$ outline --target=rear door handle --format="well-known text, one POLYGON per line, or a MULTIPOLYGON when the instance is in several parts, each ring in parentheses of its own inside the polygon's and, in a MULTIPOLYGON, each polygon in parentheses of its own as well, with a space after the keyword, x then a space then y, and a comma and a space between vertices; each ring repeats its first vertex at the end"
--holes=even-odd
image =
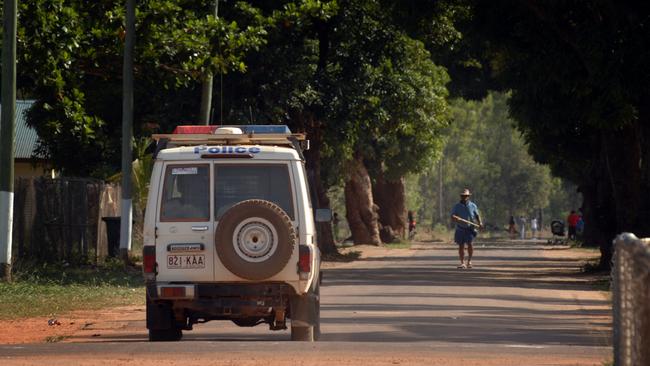
POLYGON ((208 226, 193 226, 191 227, 192 231, 206 231, 208 230, 208 226))

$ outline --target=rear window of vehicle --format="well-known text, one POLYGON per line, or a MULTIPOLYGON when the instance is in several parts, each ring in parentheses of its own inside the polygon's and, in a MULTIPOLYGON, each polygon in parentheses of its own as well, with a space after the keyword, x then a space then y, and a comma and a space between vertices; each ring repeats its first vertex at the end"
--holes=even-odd
POLYGON ((165 175, 161 205, 160 221, 209 221, 210 217, 209 176, 209 165, 168 165, 165 171, 165 175))
POLYGON ((237 165, 215 165, 215 207, 217 221, 230 207, 239 202, 250 199, 261 199, 273 202, 283 209, 293 221, 294 215, 291 184, 290 182, 288 166, 283 164, 237 165))

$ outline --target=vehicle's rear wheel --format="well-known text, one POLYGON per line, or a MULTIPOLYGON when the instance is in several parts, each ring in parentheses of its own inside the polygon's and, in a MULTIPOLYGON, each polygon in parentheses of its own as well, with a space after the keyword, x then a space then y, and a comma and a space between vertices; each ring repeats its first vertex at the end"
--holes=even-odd
POLYGON ((149 341, 179 341, 182 337, 182 331, 176 324, 173 314, 172 305, 166 302, 162 302, 154 303, 147 295, 146 304, 146 317, 147 327, 149 331, 149 341))
POLYGON ((315 286, 315 293, 317 297, 315 304, 314 313, 315 311, 314 322, 314 339, 315 341, 319 340, 321 336, 320 317, 320 285, 317 283, 315 286))
POLYGON ((250 280, 261 280, 269 278, 281 271, 286 265, 292 254, 297 242, 297 235, 290 218, 279 206, 269 201, 252 199, 240 202, 228 209, 220 219, 215 235, 215 247, 220 260, 229 271, 238 276, 250 280))
POLYGON ((291 302, 291 341, 301 341, 312 342, 317 341, 320 337, 320 314, 319 287, 316 283, 310 294, 294 297, 291 302))
POLYGON ((182 330, 177 328, 173 328, 171 329, 149 329, 149 341, 179 341, 182 337, 182 330))
POLYGON ((314 332, 314 326, 302 327, 297 327, 291 326, 291 341, 300 341, 311 342, 315 341, 314 332))

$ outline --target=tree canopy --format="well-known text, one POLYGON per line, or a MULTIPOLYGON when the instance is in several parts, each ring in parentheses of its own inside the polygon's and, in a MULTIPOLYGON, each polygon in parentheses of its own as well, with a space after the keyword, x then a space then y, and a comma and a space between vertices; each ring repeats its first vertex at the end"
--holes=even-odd
POLYGON ((646 218, 650 215, 647 195, 642 195, 650 185, 650 166, 647 159, 650 154, 647 142, 650 137, 648 105, 649 96, 647 63, 650 56, 648 23, 650 11, 645 3, 604 1, 552 2, 547 3, 495 1, 474 3, 471 25, 474 29, 474 51, 484 59, 483 67, 489 68, 492 77, 500 87, 511 91, 510 112, 530 147, 530 151, 537 161, 549 164, 555 173, 576 183, 586 199, 583 204, 587 242, 601 246, 603 254, 601 266, 608 266, 611 253, 611 243, 616 232, 629 231, 642 235, 650 234, 646 218))
MULTIPOLYGON (((18 38, 18 86, 36 101, 26 118, 39 134, 38 156, 47 158, 65 174, 105 177, 115 172, 119 166, 120 145, 122 54, 124 35, 124 15, 122 2, 55 1, 25 1, 20 3, 20 19, 18 38)), ((240 1, 229 8, 230 19, 214 17, 210 10, 211 2, 152 0, 138 4, 136 29, 135 92, 135 131, 137 136, 152 125, 160 125, 165 129, 182 122, 193 121, 197 113, 196 82, 204 71, 245 72, 244 55, 265 42, 267 20, 258 9, 240 1)))
POLYGON ((422 198, 409 208, 418 210, 421 217, 447 225, 449 210, 458 199, 459 192, 467 186, 473 193, 473 198, 479 205, 485 222, 500 227, 506 225, 510 216, 537 216, 540 209, 546 219, 563 218, 577 201, 570 196, 578 197, 574 187, 564 188, 559 180, 552 177, 548 167, 534 162, 532 157, 527 153, 524 138, 514 127, 514 121, 508 116, 507 95, 499 93, 490 93, 483 101, 454 100, 451 105, 451 124, 443 133, 445 145, 440 161, 418 177, 419 181, 411 181, 410 188, 418 191, 422 198), (440 188, 442 188, 442 218, 438 217, 440 188))
MULTIPOLYGON (((587 229, 608 228, 603 232, 592 232, 591 240, 605 248, 616 231, 629 230, 642 234, 650 231, 643 218, 650 216, 650 198, 637 198, 650 187, 650 131, 646 64, 649 58, 648 9, 643 4, 603 2, 487 2, 471 1, 301 0, 220 2, 219 15, 214 15, 214 0, 150 0, 138 3, 136 28, 135 93, 135 134, 138 138, 156 128, 167 133, 177 124, 196 122, 199 111, 201 78, 207 73, 221 75, 214 86, 216 117, 213 122, 240 123, 285 123, 309 134, 314 146, 307 154, 307 164, 321 204, 327 206, 327 188, 345 180, 350 167, 362 163, 374 182, 400 183, 404 176, 428 169, 443 150, 443 137, 456 139, 457 144, 447 144, 443 169, 456 170, 459 186, 475 184, 474 191, 483 193, 494 215, 546 206, 560 185, 518 149, 526 147, 538 163, 547 164, 555 175, 572 181, 583 194, 587 229), (509 93, 508 110, 522 137, 498 127, 505 123, 505 96, 495 94, 479 104, 457 101, 450 111, 448 97, 480 100, 494 89, 509 93), (486 142, 476 155, 453 149, 468 145, 468 135, 486 142), (507 182, 510 191, 536 193, 520 202, 503 187, 489 185, 494 180, 507 182), (471 174, 460 171, 467 165, 471 174)), ((64 174, 106 177, 119 170, 120 147, 122 54, 124 27, 123 3, 70 0, 41 1, 28 0, 20 3, 18 84, 25 95, 37 100, 27 118, 41 138, 37 154, 50 159, 64 174)))

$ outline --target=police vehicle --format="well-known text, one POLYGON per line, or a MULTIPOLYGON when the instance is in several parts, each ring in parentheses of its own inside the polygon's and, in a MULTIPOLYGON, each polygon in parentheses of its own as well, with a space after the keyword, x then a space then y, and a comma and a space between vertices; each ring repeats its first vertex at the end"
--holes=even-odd
POLYGON ((194 324, 215 320, 229 320, 244 328, 266 323, 271 330, 285 330, 289 321, 292 340, 311 341, 318 339, 320 332, 319 290, 320 254, 316 241, 315 216, 321 221, 329 221, 330 210, 313 210, 302 151, 310 145, 303 134, 293 134, 286 126, 270 125, 248 125, 244 126, 178 126, 172 134, 156 135, 155 161, 152 174, 144 224, 143 268, 147 291, 146 314, 150 341, 173 341, 181 339, 183 331, 191 330, 194 324))

